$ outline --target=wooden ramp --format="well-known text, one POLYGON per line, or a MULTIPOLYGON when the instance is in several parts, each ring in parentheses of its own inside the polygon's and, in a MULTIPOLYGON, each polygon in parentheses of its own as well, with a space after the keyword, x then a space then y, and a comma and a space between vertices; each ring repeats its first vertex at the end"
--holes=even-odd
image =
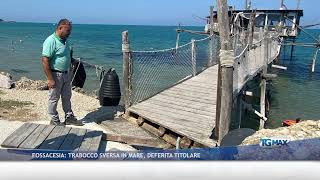
POLYGON ((47 125, 30 123, 25 123, 10 135, 5 140, 1 145, 2 147, 9 148, 32 149, 60 150, 77 151, 98 151, 102 137, 103 133, 102 131, 96 131, 84 129, 74 128, 62 126, 47 125))
POLYGON ((217 86, 218 72, 218 65, 209 68, 198 75, 189 79, 154 96, 146 100, 132 106, 128 109, 131 116, 134 116, 141 120, 149 121, 159 128, 159 133, 153 133, 162 136, 161 129, 165 129, 176 133, 179 137, 183 137, 183 140, 195 142, 205 146, 212 147, 216 146, 216 141, 210 138, 212 134, 215 125, 216 109, 217 86))

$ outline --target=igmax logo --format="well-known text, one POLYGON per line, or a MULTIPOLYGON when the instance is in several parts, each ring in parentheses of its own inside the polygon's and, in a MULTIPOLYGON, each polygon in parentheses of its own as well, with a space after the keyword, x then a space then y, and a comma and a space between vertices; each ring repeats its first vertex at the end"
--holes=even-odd
POLYGON ((263 147, 273 147, 287 145, 289 143, 289 139, 283 138, 261 138, 260 142, 260 146, 263 147))

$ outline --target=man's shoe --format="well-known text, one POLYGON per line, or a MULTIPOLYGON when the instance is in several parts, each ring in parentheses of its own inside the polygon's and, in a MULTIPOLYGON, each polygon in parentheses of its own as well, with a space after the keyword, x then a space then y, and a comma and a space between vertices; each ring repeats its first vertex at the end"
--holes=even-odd
POLYGON ((65 120, 65 125, 69 125, 82 126, 85 124, 81 123, 83 122, 79 120, 78 121, 76 117, 71 115, 72 116, 67 116, 65 120))
POLYGON ((50 123, 50 125, 61 126, 65 125, 59 121, 55 121, 51 120, 50 123))

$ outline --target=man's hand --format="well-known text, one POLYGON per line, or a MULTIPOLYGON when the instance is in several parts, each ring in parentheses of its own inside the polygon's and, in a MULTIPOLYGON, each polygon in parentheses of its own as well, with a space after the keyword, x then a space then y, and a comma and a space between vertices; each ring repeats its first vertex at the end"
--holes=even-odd
POLYGON ((54 82, 52 74, 49 64, 49 58, 44 56, 42 58, 42 62, 45 74, 46 74, 48 81, 47 80, 48 86, 49 89, 54 88, 55 88, 55 80, 54 82))
POLYGON ((48 80, 48 88, 50 89, 55 88, 55 81, 53 80, 48 80))

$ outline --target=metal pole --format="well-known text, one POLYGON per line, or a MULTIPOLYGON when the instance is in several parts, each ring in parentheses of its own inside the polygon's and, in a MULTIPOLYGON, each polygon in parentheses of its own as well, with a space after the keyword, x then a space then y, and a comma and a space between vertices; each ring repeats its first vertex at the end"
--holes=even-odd
POLYGON ((317 56, 319 49, 317 49, 315 53, 313 58, 311 71, 313 74, 315 70, 315 65, 317 57, 317 56))
POLYGON ((131 105, 130 100, 130 61, 130 47, 128 31, 124 31, 123 33, 122 31, 122 43, 123 61, 123 79, 124 97, 125 111, 125 115, 129 115, 128 109, 130 106, 131 105))
MULTIPOLYGON (((218 96, 220 96, 220 108, 218 109, 219 113, 219 121, 218 143, 220 143, 223 137, 229 132, 229 128, 231 120, 231 116, 233 95, 233 63, 229 63, 230 54, 220 57, 221 79, 221 87, 217 87, 222 90, 220 90, 218 96)), ((221 42, 221 49, 220 53, 228 53, 232 52, 232 45, 230 37, 230 28, 228 12, 228 7, 227 0, 217 0, 217 8, 219 27, 219 31, 221 42)), ((219 102, 219 97, 218 100, 219 102)))

